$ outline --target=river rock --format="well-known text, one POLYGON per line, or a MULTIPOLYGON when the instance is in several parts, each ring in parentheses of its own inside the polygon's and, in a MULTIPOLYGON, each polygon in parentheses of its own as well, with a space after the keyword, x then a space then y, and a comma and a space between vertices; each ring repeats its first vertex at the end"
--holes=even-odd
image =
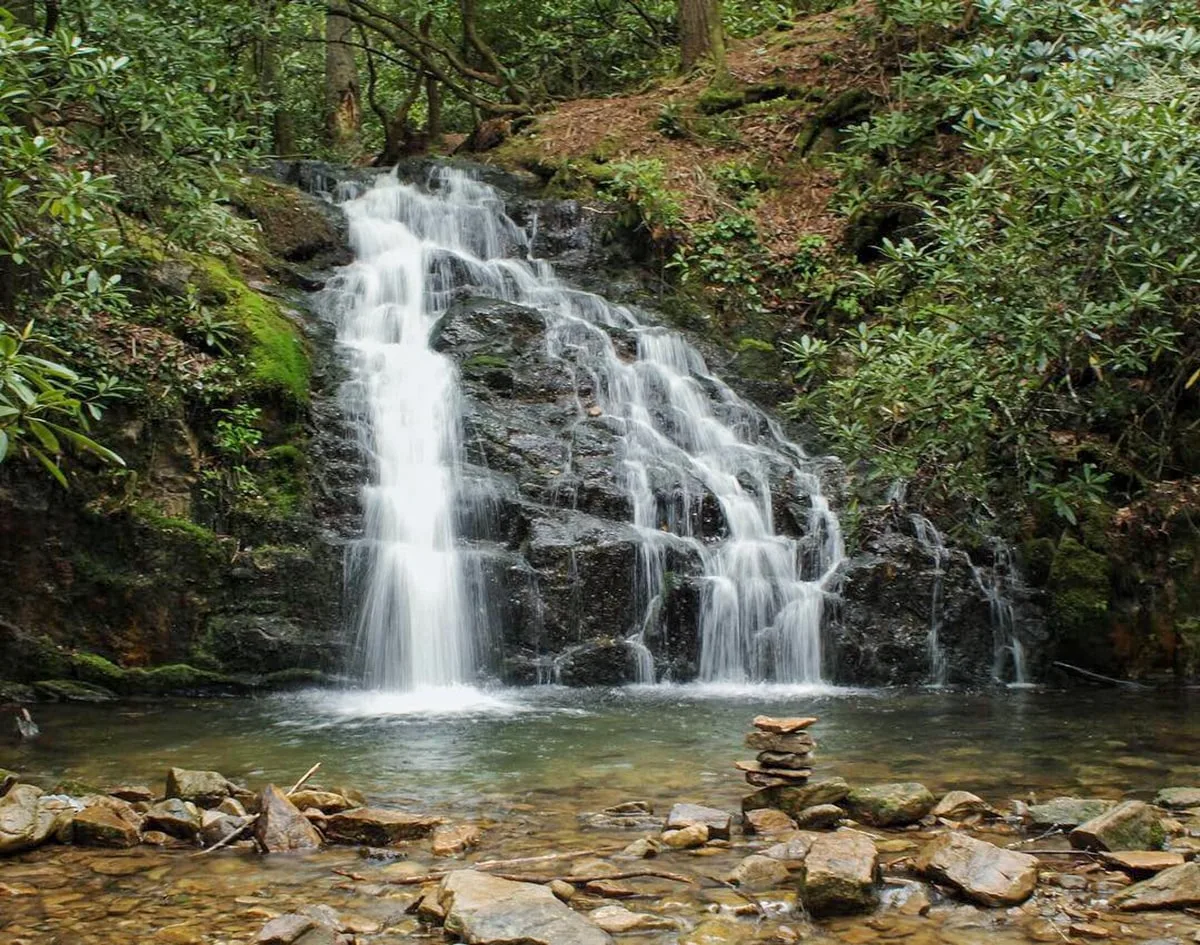
POLYGON ((247 812, 244 806, 240 800, 234 797, 226 797, 220 802, 215 809, 219 812, 235 817, 243 817, 247 816, 247 812))
POLYGON ((593 910, 588 914, 588 918, 605 932, 618 934, 636 931, 670 930, 677 927, 675 922, 668 918, 650 914, 633 912, 619 905, 609 904, 593 910))
POLYGON ((16 784, 0 800, 0 855, 15 853, 37 846, 46 841, 53 832, 54 817, 44 817, 38 807, 44 793, 38 788, 28 784, 16 784))
POLYGON ((437 902, 445 916, 445 929, 471 945, 490 945, 494 943, 521 943, 525 945, 606 945, 612 941, 607 933, 566 906, 546 886, 512 881, 470 870, 459 870, 444 876, 437 893, 437 902))
POLYGON ((1092 798, 1057 797, 1043 804, 1032 805, 1028 809, 1028 816, 1032 826, 1047 828, 1052 827, 1073 828, 1103 814, 1115 806, 1115 802, 1106 799, 1092 798))
POLYGON ((759 751, 784 752, 803 754, 810 754, 816 746, 815 741, 811 735, 806 732, 799 732, 791 734, 777 734, 758 730, 746 734, 745 745, 749 748, 759 751))
POLYGON ((667 830, 677 830, 700 824, 708 828, 709 839, 729 839, 731 834, 731 816, 728 812, 695 804, 682 803, 674 805, 669 813, 665 828, 667 830))
POLYGON ((762 851, 762 855, 776 859, 788 864, 790 868, 800 868, 814 842, 822 836, 818 833, 803 831, 798 831, 781 842, 773 845, 762 851))
POLYGON ((704 846, 709 839, 709 829, 704 823, 690 825, 680 829, 663 831, 660 839, 663 845, 671 849, 690 849, 704 846))
POLYGON ((147 829, 160 831, 184 840, 193 839, 201 829, 201 818, 199 810, 193 803, 172 797, 153 805, 144 815, 144 824, 147 829))
POLYGON ((167 773, 165 796, 169 798, 179 798, 205 808, 216 807, 222 799, 235 793, 236 789, 220 772, 195 770, 172 767, 167 773))
POLYGON ((952 886, 972 901, 991 907, 1018 904, 1027 900, 1037 886, 1038 860, 1034 856, 1000 848, 988 842, 959 833, 946 833, 927 844, 914 860, 914 869, 922 876, 952 886))
POLYGON ((870 837, 858 830, 842 829, 832 834, 822 834, 812 843, 804 860, 802 898, 805 906, 814 916, 860 912, 873 908, 876 902, 876 883, 878 876, 877 851, 870 837))
POLYGON ((934 817, 961 820, 972 815, 981 815, 993 813, 993 809, 982 799, 970 792, 956 790, 949 792, 936 803, 931 812, 934 817))
POLYGON ((1194 808, 1200 808, 1200 788, 1190 787, 1169 787, 1158 792, 1154 799, 1154 805, 1173 810, 1186 810, 1194 808))
POLYGON ((806 771, 806 776, 811 774, 811 756, 807 754, 772 751, 763 751, 757 756, 757 760, 764 770, 781 769, 792 771, 806 771))
POLYGON ((108 792, 109 796, 131 803, 153 803, 157 796, 149 787, 140 785, 123 785, 112 789, 108 792))
POLYGON ((1144 881, 1130 886, 1113 897, 1112 902, 1116 908, 1126 911, 1136 911, 1162 909, 1179 909, 1200 906, 1200 864, 1192 861, 1181 865, 1167 869, 1144 881))
POLYGON ((765 808, 778 808, 793 817, 806 808, 823 804, 838 803, 845 799, 851 790, 844 778, 834 777, 802 785, 767 787, 744 797, 742 803, 743 811, 765 808))
POLYGON ((125 813, 107 805, 94 804, 75 814, 72 819, 72 841, 75 845, 114 848, 127 848, 135 846, 141 841, 139 831, 141 819, 130 807, 125 813))
POLYGON ((258 799, 259 812, 254 828, 254 835, 261 848, 269 853, 278 853, 319 849, 322 844, 321 836, 283 792, 274 785, 267 785, 260 793, 258 799))
POLYGON ((795 822, 797 827, 801 829, 814 830, 826 829, 834 827, 845 817, 845 810, 833 804, 822 804, 807 808, 797 813, 795 822))
POLYGON ((935 803, 935 799, 929 790, 922 784, 914 782, 877 784, 852 789, 845 799, 846 805, 856 820, 878 827, 899 826, 915 823, 931 811, 935 803))
POLYGON ((655 838, 643 837, 630 843, 613 858, 628 860, 636 860, 652 858, 657 856, 661 848, 661 844, 655 838))
POLYGON ((1080 849, 1115 851, 1126 850, 1151 850, 1161 848, 1165 838, 1165 832, 1160 817, 1153 808, 1141 801, 1126 801, 1073 829, 1068 837, 1073 847, 1080 849))
POLYGON ((788 880, 789 872, 787 867, 780 859, 758 854, 745 857, 726 877, 726 881, 745 889, 771 889, 782 885, 788 880))
POLYGON ((204 845, 212 845, 220 842, 243 827, 246 822, 246 818, 233 816, 217 810, 204 810, 201 814, 201 824, 200 835, 204 845))
POLYGON ((816 723, 818 719, 814 717, 777 718, 760 715, 755 717, 752 724, 761 731, 776 734, 792 734, 807 728, 816 723))
POLYGON ((1107 865, 1115 867, 1131 875, 1142 877, 1151 875, 1185 863, 1185 858, 1182 853, 1163 851, 1120 851, 1101 854, 1101 859, 1107 865))
POLYGON ((762 808, 747 812, 744 816, 743 827, 744 832, 748 834, 768 835, 789 832, 796 829, 796 823, 786 814, 782 811, 770 808, 762 808))
POLYGON ((445 857, 460 854, 478 845, 481 838, 481 830, 474 824, 462 824, 460 825, 440 825, 434 831, 432 837, 432 851, 435 856, 445 857))
POLYGON ((376 808, 359 808, 331 816, 327 821, 326 834, 330 842, 357 844, 368 846, 386 846, 402 841, 428 838, 444 822, 442 818, 376 808))
POLYGON ((290 799, 295 806, 302 810, 313 808, 327 814, 336 814, 353 808, 358 805, 353 804, 350 800, 339 794, 328 791, 302 789, 291 795, 290 799))
POLYGON ((261 929, 255 939, 256 945, 291 945, 317 924, 309 917, 297 914, 285 914, 272 919, 261 929))

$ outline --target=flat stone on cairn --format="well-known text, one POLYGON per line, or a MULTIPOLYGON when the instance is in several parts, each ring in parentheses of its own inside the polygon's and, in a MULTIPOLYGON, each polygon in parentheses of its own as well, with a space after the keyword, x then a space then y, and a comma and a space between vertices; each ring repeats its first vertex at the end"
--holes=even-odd
POLYGON ((817 718, 777 718, 758 716, 753 721, 754 729, 746 736, 745 745, 759 752, 754 761, 737 761, 734 766, 744 772, 747 783, 758 788, 804 785, 812 774, 811 759, 816 743, 806 729, 816 722, 817 718))

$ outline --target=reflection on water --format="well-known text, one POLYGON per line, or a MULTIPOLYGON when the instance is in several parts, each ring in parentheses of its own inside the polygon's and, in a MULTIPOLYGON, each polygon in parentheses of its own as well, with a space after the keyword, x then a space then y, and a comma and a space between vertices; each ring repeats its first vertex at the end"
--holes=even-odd
POLYGON ((431 704, 429 694, 306 692, 249 700, 215 700, 91 707, 45 706, 36 714, 44 736, 28 746, 0 745, 0 764, 49 783, 63 778, 100 786, 139 780, 157 785, 169 765, 217 769, 248 782, 291 781, 319 759, 325 783, 351 783, 382 801, 407 799, 459 809, 536 794, 569 797, 581 807, 623 794, 667 801, 682 794, 731 803, 744 788, 730 763, 745 753, 740 741, 751 717, 759 712, 818 714, 818 773, 835 771, 852 780, 919 779, 933 787, 971 789, 993 799, 1082 789, 1112 795, 1200 781, 1200 699, 1195 692, 1142 693, 991 690, 982 692, 841 690, 816 687, 682 687, 595 690, 441 690, 431 704))

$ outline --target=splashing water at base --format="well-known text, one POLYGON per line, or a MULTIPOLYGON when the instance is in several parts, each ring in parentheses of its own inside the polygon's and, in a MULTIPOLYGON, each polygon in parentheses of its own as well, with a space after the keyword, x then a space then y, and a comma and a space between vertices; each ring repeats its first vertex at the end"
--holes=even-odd
POLYGON ((615 473, 630 499, 639 552, 634 588, 639 619, 622 631, 637 661, 639 682, 655 682, 656 672, 649 642, 660 620, 670 577, 669 559, 683 554, 697 560, 702 590, 699 624, 702 681, 814 683, 821 681, 821 629, 828 584, 843 556, 841 533, 808 456, 785 438, 777 425, 710 374, 700 354, 676 333, 644 324, 632 311, 561 283, 547 264, 532 258, 530 236, 505 214, 499 193, 459 169, 443 167, 432 172, 429 192, 387 176, 345 204, 357 259, 333 286, 341 343, 350 355, 353 379, 347 391, 364 452, 372 461, 375 482, 364 490, 366 533, 350 564, 362 586, 358 624, 367 684, 380 690, 406 692, 468 685, 479 671, 481 588, 474 587, 455 528, 455 509, 485 503, 462 474, 461 396, 454 364, 430 346, 431 333, 458 291, 469 286, 476 294, 534 308, 545 322, 548 352, 586 380, 596 406, 619 427, 622 452, 615 473), (787 497, 808 510, 800 537, 776 533, 771 483, 786 483, 787 497), (608 332, 617 327, 637 337, 637 357, 619 357, 608 332), (722 520, 716 533, 701 520, 704 501, 714 499, 722 520))

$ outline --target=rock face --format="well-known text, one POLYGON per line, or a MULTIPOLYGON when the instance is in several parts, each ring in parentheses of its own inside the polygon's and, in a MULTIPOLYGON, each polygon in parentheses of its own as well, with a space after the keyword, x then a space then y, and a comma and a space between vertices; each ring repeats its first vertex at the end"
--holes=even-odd
POLYGON ((349 843, 370 846, 386 846, 400 841, 422 839, 431 835, 437 827, 444 822, 441 818, 410 814, 398 811, 370 808, 360 808, 331 816, 326 822, 325 832, 331 842, 349 843))
POLYGON ((873 907, 877 899, 876 884, 878 877, 877 851, 870 837, 858 831, 844 829, 828 835, 821 835, 813 841, 804 860, 804 876, 802 896, 806 908, 814 915, 827 915, 864 911, 873 907))
POLYGON ((1158 909, 1179 909, 1200 906, 1200 864, 1189 862, 1160 872, 1152 878, 1129 887, 1116 895, 1112 901, 1117 908, 1127 911, 1142 911, 1158 909))
POLYGON ((1112 851, 1131 850, 1153 850, 1161 847, 1165 838, 1165 831, 1159 815, 1149 805, 1139 801, 1127 801, 1076 827, 1070 834, 1070 844, 1080 849, 1112 851))
POLYGON ((1019 904, 1029 898, 1036 886, 1038 862, 1036 857, 1003 849, 987 842, 960 833, 946 833, 924 846, 914 862, 914 869, 923 876, 954 887, 968 899, 986 906, 999 906, 1019 904))
POLYGON ((446 929, 470 945, 517 943, 524 945, 607 945, 613 941, 606 932, 573 911, 544 886, 510 881, 470 870, 454 871, 444 878, 437 892, 437 904, 444 915, 446 929))
POLYGON ((921 783, 909 782, 871 785, 855 788, 846 796, 845 802, 852 816, 861 822, 880 827, 899 826, 914 823, 930 812, 935 804, 935 799, 930 791, 921 783))
POLYGON ((258 799, 259 815, 254 827, 254 835, 263 849, 270 853, 316 850, 322 843, 320 835, 304 816, 276 786, 269 785, 261 791, 258 799))

